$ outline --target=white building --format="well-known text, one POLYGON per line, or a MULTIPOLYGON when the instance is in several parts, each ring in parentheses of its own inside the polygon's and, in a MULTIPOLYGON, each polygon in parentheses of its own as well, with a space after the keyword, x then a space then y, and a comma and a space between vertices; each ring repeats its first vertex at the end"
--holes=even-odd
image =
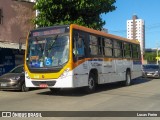
POLYGON ((140 19, 138 19, 138 18, 135 14, 132 18, 132 20, 127 20, 127 38, 130 39, 136 39, 140 42, 141 48, 142 55, 144 53, 145 45, 145 25, 144 20, 140 19))

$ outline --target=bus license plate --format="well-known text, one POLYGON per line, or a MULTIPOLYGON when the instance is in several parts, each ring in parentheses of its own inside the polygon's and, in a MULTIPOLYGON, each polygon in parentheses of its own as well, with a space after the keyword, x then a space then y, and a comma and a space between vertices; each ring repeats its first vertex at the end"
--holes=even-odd
POLYGON ((40 84, 39 87, 44 88, 48 87, 48 85, 46 84, 40 84))

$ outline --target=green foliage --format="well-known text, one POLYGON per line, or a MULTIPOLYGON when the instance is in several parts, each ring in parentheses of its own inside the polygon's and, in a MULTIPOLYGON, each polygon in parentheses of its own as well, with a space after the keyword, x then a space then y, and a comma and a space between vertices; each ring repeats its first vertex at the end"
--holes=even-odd
MULTIPOLYGON (((145 52, 144 57, 144 59, 148 61, 155 62, 156 60, 157 55, 156 52, 145 52)), ((159 55, 160 57, 160 53, 159 51, 159 55)))
POLYGON ((73 24, 77 24, 91 28, 96 29, 101 29, 102 27, 105 23, 100 16, 102 13, 106 13, 105 14, 112 11, 116 9, 117 8, 113 5, 115 4, 116 0, 38 0, 35 6, 35 9, 39 11, 39 15, 37 17, 34 21, 35 25, 36 24, 40 27, 56 25, 73 24))

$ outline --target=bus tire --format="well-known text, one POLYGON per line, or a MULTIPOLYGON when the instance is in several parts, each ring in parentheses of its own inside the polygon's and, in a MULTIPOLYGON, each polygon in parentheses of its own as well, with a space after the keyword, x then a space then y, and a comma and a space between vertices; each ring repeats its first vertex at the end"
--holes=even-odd
POLYGON ((51 92, 55 94, 60 92, 61 89, 59 88, 49 88, 51 92))
POLYGON ((126 86, 130 86, 131 84, 131 74, 129 70, 127 70, 126 75, 126 80, 124 82, 125 87, 126 86))
POLYGON ((85 89, 86 92, 89 93, 93 93, 95 90, 96 84, 95 79, 95 75, 92 73, 90 73, 88 80, 88 85, 85 89))
POLYGON ((29 87, 26 87, 25 82, 24 82, 21 87, 21 91, 24 92, 28 92, 29 91, 29 87))

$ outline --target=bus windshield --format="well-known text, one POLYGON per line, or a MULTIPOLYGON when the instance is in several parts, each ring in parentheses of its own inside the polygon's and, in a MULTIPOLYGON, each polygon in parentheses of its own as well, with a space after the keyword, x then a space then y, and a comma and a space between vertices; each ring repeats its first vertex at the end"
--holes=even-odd
POLYGON ((59 67, 66 63, 68 61, 69 51, 69 36, 65 34, 66 35, 57 35, 47 36, 31 37, 29 38, 28 47, 27 59, 27 63, 30 68, 44 68, 59 67))

